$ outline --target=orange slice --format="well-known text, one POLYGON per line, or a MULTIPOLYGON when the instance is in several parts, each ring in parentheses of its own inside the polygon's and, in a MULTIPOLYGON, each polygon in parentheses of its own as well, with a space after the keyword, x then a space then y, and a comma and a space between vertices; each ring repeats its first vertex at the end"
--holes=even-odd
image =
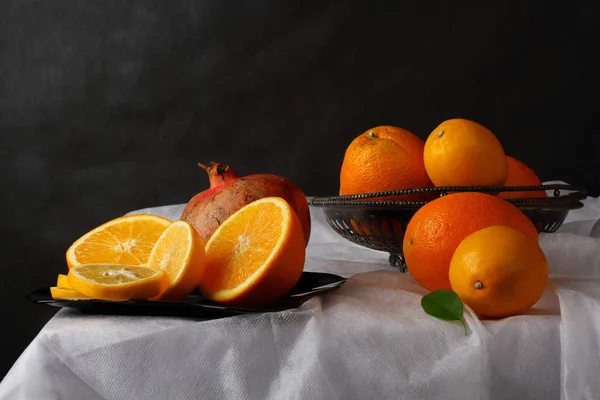
POLYGON ((107 300, 117 300, 121 301, 137 299, 146 299, 158 295, 161 289, 164 285, 164 275, 161 271, 143 266, 108 264, 84 264, 70 269, 68 275, 69 284, 72 289, 85 295, 93 298, 107 300))
POLYGON ((153 300, 181 300, 193 291, 199 284, 206 263, 205 244, 195 229, 185 221, 176 221, 169 226, 158 239, 148 259, 147 266, 165 272, 167 285, 153 300))
POLYGON ((91 299, 87 296, 83 295, 83 294, 71 289, 62 287, 51 287, 50 289, 52 298, 56 300, 82 300, 91 299))
POLYGON ((67 275, 61 274, 59 274, 57 280, 57 284, 55 285, 59 288, 63 288, 67 289, 70 288, 69 285, 67 275))
POLYGON ((293 288, 301 276, 305 260, 305 250, 303 230, 296 214, 286 201, 277 197, 267 197, 255 201, 242 208, 225 220, 217 229, 206 244, 207 265, 199 287, 202 294, 210 300, 231 305, 246 306, 255 306, 269 303, 283 296, 293 288))
POLYGON ((82 264, 101 263, 135 265, 145 264, 152 249, 157 239, 172 221, 167 219, 149 214, 140 214, 117 218, 105 223, 82 236, 71 245, 66 254, 67 264, 69 268, 82 264))

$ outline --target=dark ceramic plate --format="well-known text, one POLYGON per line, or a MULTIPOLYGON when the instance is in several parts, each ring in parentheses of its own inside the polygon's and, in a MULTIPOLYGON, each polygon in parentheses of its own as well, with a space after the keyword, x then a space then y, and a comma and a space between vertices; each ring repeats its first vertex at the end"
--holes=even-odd
POLYGON ((345 283, 346 279, 333 274, 310 272, 304 272, 294 288, 285 296, 274 303, 258 308, 250 308, 230 307, 213 303, 205 299, 196 291, 181 302, 163 301, 116 301, 94 300, 54 300, 51 296, 49 288, 39 289, 28 294, 26 298, 35 303, 44 304, 58 307, 73 308, 87 314, 132 315, 188 317, 208 319, 222 318, 242 314, 272 312, 296 308, 312 297, 339 288, 345 283))

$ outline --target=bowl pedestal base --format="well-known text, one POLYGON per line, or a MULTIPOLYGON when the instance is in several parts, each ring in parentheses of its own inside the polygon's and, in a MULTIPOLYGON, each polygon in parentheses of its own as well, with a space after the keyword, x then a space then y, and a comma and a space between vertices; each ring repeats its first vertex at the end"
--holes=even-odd
POLYGON ((408 273, 408 270, 405 263, 404 257, 402 254, 396 253, 389 253, 389 264, 394 267, 398 268, 400 272, 404 273, 408 273))

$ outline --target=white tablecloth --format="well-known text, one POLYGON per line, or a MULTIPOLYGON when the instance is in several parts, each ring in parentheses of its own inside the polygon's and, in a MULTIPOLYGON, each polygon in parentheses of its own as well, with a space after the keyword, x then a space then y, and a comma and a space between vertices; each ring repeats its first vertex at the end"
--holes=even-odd
MULTIPOLYGON (((589 237, 593 225, 600 217, 600 199, 587 199, 585 208, 571 213, 560 234, 541 235, 541 243, 549 260, 552 277, 545 295, 529 314, 496 321, 480 321, 467 309, 468 336, 458 323, 440 321, 425 314, 419 304, 424 291, 412 278, 389 267, 386 254, 359 247, 338 237, 326 224, 319 209, 312 209, 313 229, 305 270, 333 272, 350 278, 341 289, 311 300, 296 310, 205 321, 181 318, 82 315, 72 311, 60 310, 39 333, 0 384, 0 399, 293 399, 600 399, 600 239, 589 237)), ((174 219, 180 216, 182 205, 145 210, 174 219)))

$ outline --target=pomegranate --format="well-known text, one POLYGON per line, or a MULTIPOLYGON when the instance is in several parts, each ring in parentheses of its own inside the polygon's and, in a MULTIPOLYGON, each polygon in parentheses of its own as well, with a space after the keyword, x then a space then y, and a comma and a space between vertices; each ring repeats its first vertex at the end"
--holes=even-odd
POLYGON ((302 225, 304 233, 305 243, 308 244, 311 227, 310 213, 306 197, 300 188, 287 178, 270 174, 256 174, 239 177, 230 166, 212 162, 209 167, 199 163, 198 165, 208 173, 210 188, 195 195, 187 204, 180 218, 193 226, 206 243, 212 234, 223 221, 242 207, 260 198, 273 196, 282 198, 287 201, 297 214, 302 225))

